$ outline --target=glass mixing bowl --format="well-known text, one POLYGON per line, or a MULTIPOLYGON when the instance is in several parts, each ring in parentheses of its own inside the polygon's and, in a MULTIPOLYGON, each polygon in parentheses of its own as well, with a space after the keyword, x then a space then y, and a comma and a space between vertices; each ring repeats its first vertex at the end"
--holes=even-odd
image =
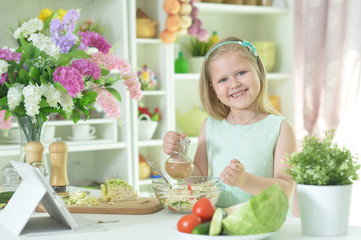
POLYGON ((165 208, 173 212, 184 213, 191 213, 194 205, 198 199, 205 197, 209 198, 214 204, 216 204, 220 195, 224 188, 222 183, 219 180, 219 178, 196 176, 191 176, 184 180, 180 181, 171 181, 171 187, 162 179, 154 179, 152 182, 152 187, 154 191, 157 198, 158 198, 165 208))

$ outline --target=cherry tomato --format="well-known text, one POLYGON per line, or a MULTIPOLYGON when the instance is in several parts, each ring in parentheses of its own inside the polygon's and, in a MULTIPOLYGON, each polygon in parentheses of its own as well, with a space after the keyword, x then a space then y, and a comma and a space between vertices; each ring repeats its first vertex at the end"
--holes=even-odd
POLYGON ((177 228, 179 232, 188 233, 192 233, 192 231, 194 228, 202 223, 202 219, 198 216, 192 214, 188 214, 186 215, 185 215, 181 218, 180 219, 177 224, 177 228))
POLYGON ((198 200, 193 207, 192 212, 195 215, 199 216, 202 220, 204 222, 210 221, 211 220, 216 208, 215 207, 214 203, 208 198, 202 198, 198 200))

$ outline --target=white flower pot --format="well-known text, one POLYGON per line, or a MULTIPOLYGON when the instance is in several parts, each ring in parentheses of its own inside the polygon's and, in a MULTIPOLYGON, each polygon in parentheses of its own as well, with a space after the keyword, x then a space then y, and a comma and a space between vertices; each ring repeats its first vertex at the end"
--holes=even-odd
POLYGON ((348 234, 348 229, 350 205, 352 185, 326 186, 319 186, 298 184, 297 189, 300 211, 302 231, 304 234, 318 236, 339 236, 348 234))
POLYGON ((204 58, 203 56, 199 56, 197 57, 191 57, 189 61, 189 72, 192 73, 200 73, 201 71, 204 58))
POLYGON ((138 139, 141 140, 148 140, 152 139, 156 129, 158 125, 158 122, 154 121, 153 122, 147 114, 141 114, 138 118, 138 139))

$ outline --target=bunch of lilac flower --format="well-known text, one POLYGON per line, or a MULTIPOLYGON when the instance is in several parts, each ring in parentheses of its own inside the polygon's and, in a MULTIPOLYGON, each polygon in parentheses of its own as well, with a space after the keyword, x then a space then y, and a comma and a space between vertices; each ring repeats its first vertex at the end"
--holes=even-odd
POLYGON ((63 53, 68 53, 71 48, 76 42, 78 40, 78 36, 77 35, 73 33, 76 27, 75 24, 79 18, 80 14, 79 10, 71 10, 64 16, 63 21, 60 21, 60 19, 53 19, 50 24, 50 27, 51 39, 56 45, 60 47, 60 52, 63 53))
POLYGON ((138 79, 136 73, 132 71, 127 61, 115 55, 114 51, 104 37, 98 33, 89 31, 76 33, 76 23, 80 16, 80 10, 69 10, 61 19, 55 12, 46 19, 51 19, 50 24, 43 24, 45 20, 33 19, 23 23, 13 34, 20 46, 15 50, 7 48, 0 49, 0 112, 1 110, 0 121, 1 126, 9 126, 7 120, 13 115, 17 117, 30 116, 34 121, 40 117, 45 121, 50 113, 60 113, 64 118, 71 119, 76 123, 82 114, 89 116, 89 110, 96 101, 111 118, 120 119, 122 114, 119 104, 121 98, 118 91, 111 87, 117 80, 122 80, 132 99, 140 100, 142 96, 138 79), (114 78, 108 74, 112 70, 119 71, 118 77, 114 78), (91 54, 87 53, 90 48, 95 49, 91 54))

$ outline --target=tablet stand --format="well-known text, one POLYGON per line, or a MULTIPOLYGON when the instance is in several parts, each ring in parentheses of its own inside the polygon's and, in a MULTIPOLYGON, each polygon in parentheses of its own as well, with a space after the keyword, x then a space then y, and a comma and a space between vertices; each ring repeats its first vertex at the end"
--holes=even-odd
POLYGON ((56 228, 59 232, 59 226, 65 230, 74 230, 78 229, 78 225, 67 210, 63 201, 46 181, 40 171, 36 168, 28 164, 19 162, 11 161, 11 162, 23 180, 11 199, 4 209, 0 214, 0 223, 17 235, 19 235, 23 232, 30 232, 31 229, 26 229, 27 224, 34 228, 34 224, 28 224, 31 218, 32 213, 34 212, 38 204, 41 203, 57 224, 56 228))

